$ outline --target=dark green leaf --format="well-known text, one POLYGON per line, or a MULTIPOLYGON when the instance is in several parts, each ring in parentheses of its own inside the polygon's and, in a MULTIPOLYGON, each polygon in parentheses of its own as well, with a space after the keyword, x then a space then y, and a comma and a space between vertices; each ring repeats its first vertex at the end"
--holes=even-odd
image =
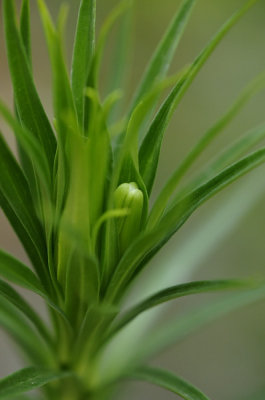
POLYGON ((56 148, 56 142, 55 137, 48 119, 45 113, 35 88, 25 50, 17 28, 15 16, 14 1, 12 0, 3 0, 4 14, 4 21, 7 47, 9 64, 14 90, 15 100, 21 123, 40 141, 50 169, 50 177, 52 174, 53 166, 56 148))
POLYGON ((85 89, 94 52, 95 38, 95 20, 96 0, 82 0, 80 7, 74 47, 72 66, 72 86, 73 94, 80 126, 83 126, 84 103, 85 89))
POLYGON ((177 394, 182 398, 186 400, 210 400, 204 394, 192 385, 186 381, 170 372, 166 370, 156 368, 147 366, 138 368, 128 376, 133 378, 133 379, 146 381, 161 387, 167 390, 177 394))
POLYGON ((59 380, 69 376, 69 372, 64 372, 54 371, 42 368, 30 367, 18 371, 6 377, 0 381, 0 399, 4 399, 13 397, 18 395, 22 393, 30 391, 34 389, 45 385, 56 380, 59 380))
POLYGON ((25 49, 29 64, 31 65, 31 39, 30 18, 30 7, 29 0, 23 0, 21 9, 20 24, 20 32, 23 44, 24 44, 25 49))
POLYGON ((44 236, 40 225, 34 210, 34 207, 28 184, 23 173, 4 140, 3 136, 0 134, 0 168, 1 172, 0 183, 0 204, 2 208, 24 246, 30 257, 36 270, 44 283, 49 281, 45 265, 46 253, 44 236))

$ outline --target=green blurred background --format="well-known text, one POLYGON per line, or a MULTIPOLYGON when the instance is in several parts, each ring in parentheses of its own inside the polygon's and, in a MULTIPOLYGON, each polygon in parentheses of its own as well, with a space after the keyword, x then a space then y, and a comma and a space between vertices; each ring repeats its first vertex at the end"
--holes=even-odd
MULTIPOLYGON (((180 262, 187 263, 187 272, 182 279, 205 279, 265 275, 265 253, 264 249, 265 217, 264 205, 265 195, 265 167, 261 167, 206 204, 188 222, 152 263, 144 276, 147 283, 162 272, 163 278, 168 274, 170 283, 175 270, 180 262)), ((237 25, 224 39, 198 76, 179 107, 167 132, 162 151, 156 186, 156 192, 183 156, 197 139, 232 103, 241 89, 265 67, 265 1, 260 1, 237 25)), ((265 326, 264 302, 249 307, 206 327, 198 333, 188 338, 155 360, 156 365, 166 366, 197 385, 214 400, 241 400, 265 386, 265 326)), ((132 48, 127 61, 129 81, 126 89, 131 93, 158 41, 179 5, 180 0, 135 0, 134 15, 132 26, 132 48)), ((198 0, 197 4, 182 40, 170 71, 172 74, 193 59, 214 33, 239 5, 243 4, 244 0, 198 0)), ((253 99, 219 139, 210 148, 195 166, 195 170, 249 128, 256 126, 265 120, 265 91, 253 99)), ((34 70, 36 82, 42 99, 51 117, 51 78, 47 52, 36 7, 35 0, 32 0, 32 25, 34 70)), ((0 330, 0 376, 10 373, 22 364, 5 334, 0 330)), ((150 386, 141 384, 131 384, 124 389, 122 399, 172 399, 177 397, 150 386)), ((12 92, 5 54, 3 32, 1 28, 0 45, 0 95, 11 107, 12 103, 12 92)), ((0 246, 26 261, 24 253, 11 230, 4 216, 0 214, 0 246)), ((71 48, 78 0, 68 0, 70 7, 66 46, 68 56, 71 48)), ((198 297, 173 303, 167 318, 173 318, 175 312, 187 309, 198 303, 198 297)), ((117 4, 117 0, 98 0, 98 27, 113 5, 117 4)), ((102 83, 113 58, 113 35, 110 39, 102 73, 102 83)), ((62 0, 46 0, 55 16, 62 0)), ((143 296, 149 293, 148 284, 138 285, 134 292, 143 296)), ((10 144, 14 147, 14 139, 4 124, 0 123, 10 144)), ((42 310, 44 306, 34 297, 34 303, 42 310)), ((211 295, 199 298, 211 302, 211 295)))

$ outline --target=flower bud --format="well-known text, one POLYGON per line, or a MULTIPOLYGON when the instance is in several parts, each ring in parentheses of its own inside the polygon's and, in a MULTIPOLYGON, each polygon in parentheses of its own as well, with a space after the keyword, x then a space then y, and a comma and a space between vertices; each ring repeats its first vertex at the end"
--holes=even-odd
POLYGON ((124 183, 119 186, 116 190, 114 196, 114 200, 115 208, 123 209, 122 208, 128 209, 129 213, 126 217, 119 219, 117 223, 117 228, 119 240, 119 246, 121 254, 122 254, 134 239, 139 232, 141 227, 142 214, 143 210, 143 202, 144 200, 142 191, 138 187, 136 183, 132 182, 130 183, 124 183))

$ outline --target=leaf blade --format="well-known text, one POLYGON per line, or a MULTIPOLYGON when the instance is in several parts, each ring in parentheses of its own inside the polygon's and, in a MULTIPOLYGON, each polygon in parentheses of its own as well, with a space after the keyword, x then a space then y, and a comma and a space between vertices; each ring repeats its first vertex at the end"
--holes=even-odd
POLYGON ((12 396, 20 395, 20 394, 45 385, 55 380, 61 379, 70 375, 69 373, 65 372, 56 372, 42 368, 30 367, 18 371, 8 376, 0 381, 0 399, 10 398, 12 396))
POLYGON ((177 376, 169 371, 158 368, 148 366, 144 366, 137 369, 128 376, 138 380, 143 380, 161 387, 167 390, 177 394, 182 398, 186 400, 208 400, 210 399, 206 396, 199 390, 189 383, 183 379, 177 376))
POLYGON ((35 134, 42 145, 50 170, 50 177, 52 174, 53 166, 56 148, 56 142, 54 134, 48 119, 46 115, 34 85, 29 65, 16 24, 15 17, 14 0, 4 0, 3 4, 5 32, 8 54, 9 66, 11 73, 17 108, 22 123, 34 136, 35 134))
POLYGON ((216 280, 214 281, 201 281, 191 282, 174 286, 164 289, 153 295, 147 298, 141 302, 131 307, 119 321, 111 328, 109 333, 107 333, 107 340, 114 335, 121 329, 129 323, 140 314, 158 305, 180 297, 187 296, 195 294, 220 291, 222 290, 237 289, 246 287, 250 284, 244 281, 236 280, 216 280))
POLYGON ((92 61, 95 44, 95 18, 96 0, 82 0, 79 11, 79 13, 73 54, 72 67, 72 85, 73 95, 77 111, 80 126, 83 126, 84 114, 84 93, 92 61))

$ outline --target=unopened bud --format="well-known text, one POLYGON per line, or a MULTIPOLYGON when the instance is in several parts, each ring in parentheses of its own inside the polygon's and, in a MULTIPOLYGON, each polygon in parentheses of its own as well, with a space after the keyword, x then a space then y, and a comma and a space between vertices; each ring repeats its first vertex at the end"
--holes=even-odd
POLYGON ((124 208, 128 209, 129 213, 125 218, 121 218, 117 223, 117 229, 118 231, 120 250, 122 254, 130 244, 136 237, 140 230, 141 226, 142 215, 143 209, 143 202, 144 200, 142 191, 138 187, 136 183, 132 182, 130 183, 124 183, 119 186, 116 190, 114 195, 114 199, 115 207, 120 209, 124 208))

